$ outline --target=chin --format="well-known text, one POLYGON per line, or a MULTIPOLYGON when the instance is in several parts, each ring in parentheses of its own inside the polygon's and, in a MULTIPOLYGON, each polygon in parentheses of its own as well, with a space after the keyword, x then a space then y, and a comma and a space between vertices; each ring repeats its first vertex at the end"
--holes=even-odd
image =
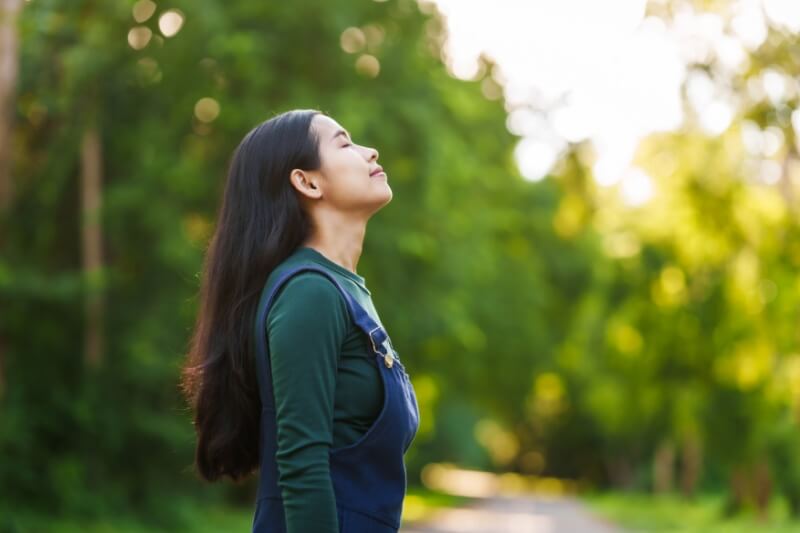
POLYGON ((376 200, 375 207, 376 211, 380 209, 389 203, 390 203, 393 197, 393 194, 390 188, 387 187, 387 192, 378 200, 376 200))

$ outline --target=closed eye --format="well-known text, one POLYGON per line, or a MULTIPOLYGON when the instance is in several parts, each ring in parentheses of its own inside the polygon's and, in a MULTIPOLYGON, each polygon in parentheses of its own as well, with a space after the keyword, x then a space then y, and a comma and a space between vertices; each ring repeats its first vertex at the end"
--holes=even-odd
POLYGON ((348 143, 341 146, 344 147, 352 146, 352 144, 348 143))

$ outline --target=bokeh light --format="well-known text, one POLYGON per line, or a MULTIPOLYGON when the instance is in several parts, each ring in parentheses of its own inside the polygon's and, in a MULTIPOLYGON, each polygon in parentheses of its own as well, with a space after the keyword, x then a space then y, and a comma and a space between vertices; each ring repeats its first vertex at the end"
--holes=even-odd
POLYGON ((135 21, 139 23, 142 23, 148 20, 154 13, 157 6, 152 0, 139 0, 132 6, 132 14, 135 21))
POLYGON ((161 32, 165 37, 172 37, 180 31, 184 22, 184 16, 179 10, 172 9, 163 13, 159 18, 158 24, 161 32))
POLYGON ((197 101, 194 108, 194 113, 198 120, 205 123, 213 122, 219 115, 220 111, 220 106, 217 100, 209 97, 204 97, 197 101))
POLYGON ((148 27, 142 26, 131 28, 127 36, 129 45, 136 50, 140 50, 146 47, 150 41, 152 36, 152 32, 148 27))
POLYGON ((356 61, 355 66, 357 72, 367 77, 373 78, 377 77, 380 71, 380 63, 376 57, 370 54, 361 54, 356 61))

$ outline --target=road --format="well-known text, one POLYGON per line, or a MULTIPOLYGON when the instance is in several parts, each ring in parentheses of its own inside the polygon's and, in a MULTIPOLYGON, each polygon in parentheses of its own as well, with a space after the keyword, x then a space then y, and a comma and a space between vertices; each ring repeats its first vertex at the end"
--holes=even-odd
POLYGON ((623 530, 607 522, 588 511, 582 503, 574 499, 566 497, 524 496, 495 496, 481 499, 463 507, 442 510, 427 521, 401 528, 401 533, 623 533, 623 530))

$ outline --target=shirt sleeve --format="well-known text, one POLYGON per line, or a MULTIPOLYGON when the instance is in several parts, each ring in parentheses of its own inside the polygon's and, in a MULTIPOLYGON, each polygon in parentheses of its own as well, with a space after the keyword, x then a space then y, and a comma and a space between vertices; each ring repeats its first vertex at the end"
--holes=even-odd
POLYGON ((267 322, 270 356, 276 412, 277 436, 276 460, 279 475, 278 484, 282 494, 287 533, 339 533, 335 497, 329 469, 329 453, 333 440, 333 418, 336 376, 341 346, 347 332, 348 314, 346 305, 336 286, 320 274, 309 272, 295 275, 284 285, 270 310, 267 322))

